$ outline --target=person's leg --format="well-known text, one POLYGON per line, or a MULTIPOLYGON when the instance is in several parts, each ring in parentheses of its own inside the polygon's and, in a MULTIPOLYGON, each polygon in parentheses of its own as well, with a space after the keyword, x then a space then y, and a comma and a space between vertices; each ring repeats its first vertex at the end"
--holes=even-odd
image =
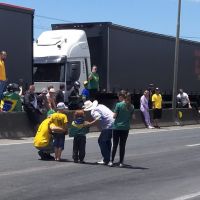
POLYGON ((144 110, 143 115, 144 113, 145 122, 147 126, 147 127, 151 127, 150 117, 149 112, 148 110, 144 110))
POLYGON ((74 137, 73 144, 73 154, 72 159, 73 157, 74 162, 78 162, 78 138, 76 137, 74 137))
POLYGON ((120 135, 120 145, 119 143, 120 149, 120 163, 123 164, 125 152, 126 143, 128 136, 129 131, 127 130, 123 130, 120 135))
POLYGON ((112 130, 107 129, 103 129, 105 130, 102 130, 98 140, 99 145, 101 152, 102 155, 105 163, 107 164, 110 160, 111 143, 112 131, 112 130))
POLYGON ((65 134, 59 134, 59 138, 58 151, 58 156, 57 160, 60 161, 61 160, 61 156, 62 152, 64 149, 65 138, 65 134))
POLYGON ((157 109, 153 109, 153 115, 154 127, 158 127, 157 113, 157 109))
POLYGON ((114 162, 114 160, 116 153, 119 141, 119 135, 118 130, 113 130, 113 140, 112 155, 112 160, 110 161, 114 162))
POLYGON ((59 152, 58 154, 58 148, 56 147, 54 147, 55 155, 55 160, 58 160, 58 156, 59 152))
POLYGON ((80 162, 83 162, 85 157, 85 153, 86 143, 86 136, 80 136, 80 140, 79 153, 79 158, 80 162))

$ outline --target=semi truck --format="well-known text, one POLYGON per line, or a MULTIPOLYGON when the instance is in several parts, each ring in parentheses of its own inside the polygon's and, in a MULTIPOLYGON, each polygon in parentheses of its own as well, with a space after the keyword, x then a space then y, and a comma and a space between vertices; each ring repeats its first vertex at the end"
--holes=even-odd
MULTIPOLYGON (((101 98, 108 98, 115 94, 121 89, 127 90, 134 95, 135 102, 139 102, 139 98, 143 91, 148 88, 148 84, 154 84, 155 87, 159 87, 163 95, 164 100, 171 100, 172 95, 173 81, 174 58, 175 52, 175 37, 148 32, 113 24, 112 22, 96 22, 92 23, 53 24, 52 25, 52 30, 43 33, 34 45, 34 81, 37 86, 43 86, 49 82, 54 82, 55 85, 59 82, 64 82, 69 90, 72 86, 74 81, 79 79, 81 83, 86 80, 91 70, 91 65, 97 65, 100 78, 100 88, 101 98), (41 76, 40 69, 44 75, 49 76, 45 79, 42 77, 38 78, 37 73, 41 76)), ((200 43, 198 42, 180 39, 178 81, 178 88, 182 88, 191 96, 199 95, 200 89, 200 43)))
POLYGON ((6 72, 8 81, 11 82, 18 83, 19 79, 24 80, 24 86, 31 84, 33 81, 32 77, 33 73, 32 74, 33 66, 33 26, 34 10, 30 8, 21 7, 19 6, 2 3, 0 3, 0 22, 1 26, 0 37, 0 51, 6 51, 8 56, 6 60, 6 72))

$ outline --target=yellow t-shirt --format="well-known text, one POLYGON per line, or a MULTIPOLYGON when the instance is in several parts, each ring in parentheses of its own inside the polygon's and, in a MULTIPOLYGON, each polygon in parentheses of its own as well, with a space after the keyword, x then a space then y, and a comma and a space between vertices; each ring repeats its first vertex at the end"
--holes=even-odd
POLYGON ((5 65, 3 60, 0 60, 0 79, 1 81, 5 81, 6 79, 5 65))
POLYGON ((152 97, 152 102, 154 102, 154 104, 153 108, 156 109, 161 109, 162 107, 162 96, 160 94, 156 95, 158 94, 154 94, 152 97))
POLYGON ((61 128, 66 129, 66 125, 68 121, 67 116, 65 114, 61 113, 55 113, 51 115, 50 120, 50 124, 51 122, 50 127, 51 127, 55 126, 61 128))
POLYGON ((52 136, 51 137, 49 126, 50 122, 50 118, 48 118, 44 120, 40 125, 37 132, 35 137, 34 140, 34 146, 37 147, 46 147, 49 143, 50 139, 52 136))

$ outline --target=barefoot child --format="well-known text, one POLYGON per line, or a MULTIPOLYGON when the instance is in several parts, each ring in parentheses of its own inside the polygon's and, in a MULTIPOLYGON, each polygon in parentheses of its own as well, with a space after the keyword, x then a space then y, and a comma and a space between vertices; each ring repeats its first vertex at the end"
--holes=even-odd
POLYGON ((61 102, 57 104, 57 112, 51 115, 50 122, 51 122, 50 127, 52 133, 54 137, 54 141, 55 159, 56 161, 60 161, 61 160, 61 156, 62 152, 64 149, 65 136, 67 133, 67 124, 68 120, 66 115, 63 113, 65 113, 65 109, 67 108, 63 102, 61 102))

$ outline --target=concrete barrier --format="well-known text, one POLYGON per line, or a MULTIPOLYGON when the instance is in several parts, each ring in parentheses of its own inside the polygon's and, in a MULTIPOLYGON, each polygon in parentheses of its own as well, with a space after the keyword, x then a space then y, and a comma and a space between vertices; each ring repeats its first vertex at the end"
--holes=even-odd
MULTIPOLYGON (((7 113, 1 112, 0 115, 0 138, 15 138, 28 137, 32 137, 36 134, 32 127, 30 121, 29 121, 25 112, 17 112, 7 113)), ((182 125, 199 124, 200 122, 200 114, 194 109, 178 109, 177 112, 180 111, 182 112, 182 118, 178 120, 181 124, 182 125)), ((173 114, 172 109, 163 109, 162 118, 160 122, 161 127, 171 126, 178 125, 174 122, 173 118, 173 114)), ((140 110, 135 110, 136 119, 135 119, 131 125, 131 128, 145 128, 145 126, 143 122, 140 110)), ((73 119, 73 115, 74 111, 68 111, 67 114, 69 122, 70 123, 71 123, 73 119)), ((86 112, 86 120, 87 120, 91 121, 92 119, 89 112, 86 112)), ((90 128, 91 133, 92 132, 99 131, 97 127, 94 126, 90 128)), ((150 115, 152 118, 152 111, 150 111, 150 115)))

